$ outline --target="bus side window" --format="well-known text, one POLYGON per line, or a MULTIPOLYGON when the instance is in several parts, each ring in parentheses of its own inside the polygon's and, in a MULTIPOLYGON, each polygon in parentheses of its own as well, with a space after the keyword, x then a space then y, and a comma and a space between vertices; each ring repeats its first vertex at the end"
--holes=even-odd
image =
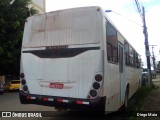
POLYGON ((133 49, 129 44, 129 52, 130 62, 130 66, 133 67, 133 49))
POLYGON ((139 54, 135 53, 135 65, 136 63, 135 67, 137 68, 141 65, 139 65, 138 55, 139 54))
POLYGON ((113 46, 113 62, 116 62, 117 64, 118 60, 118 48, 113 46))
POLYGON ((109 62, 118 63, 118 45, 117 32, 114 28, 110 23, 107 23, 106 26, 106 39, 107 43, 106 41, 107 45, 107 58, 109 62))
POLYGON ((129 50, 129 44, 125 41, 124 45, 125 49, 125 63, 126 65, 130 65, 130 61, 129 50))
POLYGON ((138 56, 138 64, 137 68, 141 68, 141 58, 139 54, 138 56))
POLYGON ((108 61, 112 61, 112 47, 108 42, 107 44, 107 57, 108 61))

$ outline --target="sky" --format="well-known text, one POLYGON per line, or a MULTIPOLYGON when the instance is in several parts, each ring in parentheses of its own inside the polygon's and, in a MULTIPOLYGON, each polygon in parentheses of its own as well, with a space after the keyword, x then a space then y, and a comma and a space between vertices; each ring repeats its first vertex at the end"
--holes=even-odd
MULTIPOLYGON (((143 26, 141 18, 136 7, 135 1, 133 0, 46 0, 46 10, 47 12, 52 11, 63 9, 78 7, 87 6, 98 6, 102 7, 103 10, 112 10, 112 12, 105 13, 107 14, 107 15, 123 35, 141 56, 142 60, 144 64, 144 67, 147 66, 146 63, 145 48, 144 41, 143 26)), ((145 8, 146 22, 148 33, 148 40, 150 45, 155 45, 153 50, 156 58, 156 61, 160 61, 160 11, 160 1, 158 0, 139 0, 140 5, 143 5, 145 8)), ((152 47, 150 46, 150 51, 152 56, 152 47)), ((152 63, 152 58, 151 60, 151 65, 152 63)))

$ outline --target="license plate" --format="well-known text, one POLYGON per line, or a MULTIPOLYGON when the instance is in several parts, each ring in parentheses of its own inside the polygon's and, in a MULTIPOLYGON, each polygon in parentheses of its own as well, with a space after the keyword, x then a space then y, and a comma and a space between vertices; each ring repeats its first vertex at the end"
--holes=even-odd
POLYGON ((49 88, 62 89, 63 89, 64 85, 60 83, 50 83, 49 88))

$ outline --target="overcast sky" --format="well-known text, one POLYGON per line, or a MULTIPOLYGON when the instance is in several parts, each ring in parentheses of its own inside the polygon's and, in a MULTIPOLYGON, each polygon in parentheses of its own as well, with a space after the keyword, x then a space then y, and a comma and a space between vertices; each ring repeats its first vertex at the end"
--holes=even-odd
MULTIPOLYGON (((46 0, 46 11, 52 11, 62 9, 77 7, 86 6, 100 6, 105 10, 111 10, 114 12, 106 13, 123 35, 137 51, 141 56, 143 63, 144 61, 144 66, 146 66, 145 64, 146 62, 144 40, 143 30, 142 23, 140 16, 138 13, 134 0, 46 0)), ((158 0, 139 0, 139 1, 141 5, 142 3, 145 8, 146 19, 146 23, 148 30, 148 36, 149 44, 152 45, 158 45, 154 47, 154 48, 156 59, 156 61, 160 61, 160 52, 159 54, 160 46, 160 1, 158 0)), ((152 54, 152 49, 150 46, 150 51, 152 54)))

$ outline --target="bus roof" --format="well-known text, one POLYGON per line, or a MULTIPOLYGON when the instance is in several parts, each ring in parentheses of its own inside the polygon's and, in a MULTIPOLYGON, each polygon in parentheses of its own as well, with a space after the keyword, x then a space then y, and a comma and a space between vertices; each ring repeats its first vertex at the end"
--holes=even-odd
POLYGON ((101 11, 102 11, 100 7, 82 7, 78 8, 74 8, 65 10, 60 10, 51 12, 28 18, 25 27, 23 39, 23 47, 34 47, 53 46, 61 45, 82 44, 92 44, 99 43, 102 38, 103 29, 102 28, 103 16, 101 11))

